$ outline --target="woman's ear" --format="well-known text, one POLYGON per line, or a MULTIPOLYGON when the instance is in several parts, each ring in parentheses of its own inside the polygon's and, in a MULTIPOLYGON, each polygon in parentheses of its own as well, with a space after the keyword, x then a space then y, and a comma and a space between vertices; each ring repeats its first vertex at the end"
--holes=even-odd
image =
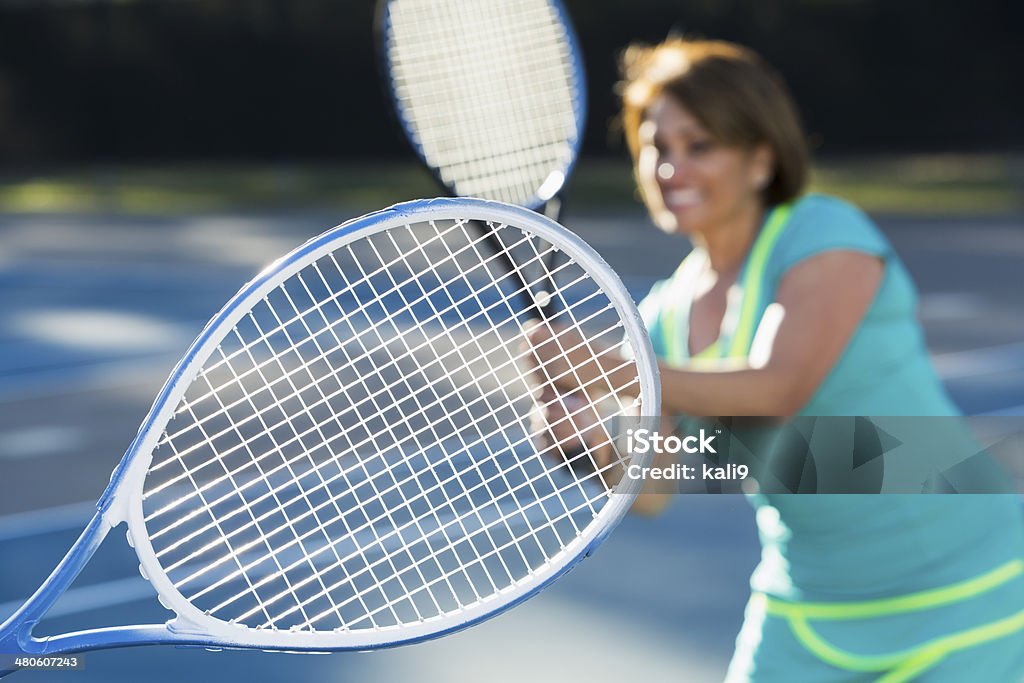
POLYGON ((750 159, 751 181, 755 189, 760 192, 766 189, 771 183, 775 174, 775 156, 770 146, 766 144, 760 144, 751 149, 750 159))

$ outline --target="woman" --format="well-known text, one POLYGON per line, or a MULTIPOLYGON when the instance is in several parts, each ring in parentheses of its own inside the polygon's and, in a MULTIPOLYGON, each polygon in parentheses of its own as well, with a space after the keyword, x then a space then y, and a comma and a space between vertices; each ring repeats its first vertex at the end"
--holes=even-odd
MULTIPOLYGON (((694 248, 671 278, 657 284, 640 306, 662 365, 663 413, 678 415, 806 416, 957 415, 932 368, 915 315, 916 295, 910 277, 888 242, 865 215, 839 199, 803 194, 808 164, 804 135, 785 87, 759 57, 740 46, 719 42, 671 40, 653 48, 630 48, 624 61, 623 121, 640 191, 657 227, 689 238, 694 248)), ((751 579, 752 595, 727 678, 728 682, 929 681, 1013 681, 1024 674, 1024 525, 1019 502, 1012 496, 756 495, 752 497, 763 546, 762 560, 751 579)), ((552 334, 538 325, 531 341, 540 346, 552 334)), ((640 504, 650 511, 667 502, 648 495, 640 504)))

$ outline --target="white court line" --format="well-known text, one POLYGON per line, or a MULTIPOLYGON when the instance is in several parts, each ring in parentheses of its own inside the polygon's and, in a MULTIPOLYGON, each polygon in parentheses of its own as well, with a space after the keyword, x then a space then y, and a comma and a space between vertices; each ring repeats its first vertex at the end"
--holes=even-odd
POLYGON ((935 367, 941 378, 945 381, 1024 369, 1024 342, 1015 342, 1006 344, 932 355, 932 359, 935 367))
POLYGON ((85 429, 63 425, 31 425, 26 426, 0 430, 0 460, 18 460, 39 457, 53 454, 57 452, 74 450, 85 438, 85 429))
MULTIPOLYGON (((108 581, 70 589, 63 593, 54 606, 45 614, 46 618, 58 617, 77 614, 102 608, 155 597, 155 592, 150 583, 140 576, 108 581)), ((0 604, 0 618, 4 618, 19 609, 28 598, 0 604)))
POLYGON ((984 416, 991 416, 995 417, 1002 416, 1024 416, 1024 404, 1021 405, 989 411, 979 415, 984 416))
MULTIPOLYGON (((155 596, 150 583, 141 577, 131 577, 103 582, 86 586, 69 588, 47 613, 46 617, 56 617, 77 614, 100 608, 126 603, 155 596)), ((94 500, 71 504, 0 517, 0 543, 49 533, 83 528, 97 507, 94 500)), ((22 599, 0 604, 0 619, 13 613, 28 599, 22 599)))
POLYGON ((96 501, 82 502, 47 508, 0 517, 0 542, 12 541, 39 535, 78 528, 83 529, 96 509, 96 501))
POLYGON ((57 396, 150 383, 150 379, 159 373, 169 372, 181 354, 158 353, 141 359, 123 360, 89 363, 61 368, 37 371, 18 376, 0 378, 0 403, 11 402, 34 398, 57 396))

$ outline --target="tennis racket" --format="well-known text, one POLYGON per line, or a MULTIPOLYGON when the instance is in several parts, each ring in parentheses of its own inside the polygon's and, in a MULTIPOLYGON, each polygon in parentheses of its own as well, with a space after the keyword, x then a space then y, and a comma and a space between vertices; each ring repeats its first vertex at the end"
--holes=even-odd
MULTIPOLYGON (((593 380, 585 395, 614 397, 622 415, 658 412, 659 389, 653 353, 636 309, 618 278, 584 242, 551 220, 520 207, 469 198, 409 202, 346 222, 276 261, 238 292, 203 330, 170 376, 105 491, 87 528, 47 580, 0 628, 0 652, 36 656, 152 643, 317 652, 380 648, 426 639, 461 629, 519 603, 564 573, 605 538, 633 501, 637 483, 627 478, 612 487, 610 469, 647 462, 626 454, 579 476, 530 422, 535 399, 520 300, 470 224, 477 221, 520 250, 559 249, 566 255, 556 292, 572 325, 607 372, 593 380), (93 629, 36 638, 33 629, 114 528, 122 524, 160 603, 171 613, 168 623, 93 629)), ((616 436, 605 426, 583 453, 588 459, 616 436)))
MULTIPOLYGON (((384 78, 402 129, 423 163, 450 195, 492 199, 531 208, 558 220, 561 209, 560 193, 577 159, 585 120, 586 86, 580 51, 566 11, 557 0, 383 0, 377 5, 377 43, 384 78)), ((545 278, 537 278, 538 285, 525 291, 547 319, 554 313, 550 295, 556 284, 545 278)), ((501 260, 512 273, 522 270, 516 252, 488 237, 494 252, 509 254, 501 260)))

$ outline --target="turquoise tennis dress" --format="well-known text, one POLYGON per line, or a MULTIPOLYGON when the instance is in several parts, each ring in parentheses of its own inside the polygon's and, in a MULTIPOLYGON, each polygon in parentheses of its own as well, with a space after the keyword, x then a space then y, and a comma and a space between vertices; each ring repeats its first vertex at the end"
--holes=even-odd
MULTIPOLYGON (((751 496, 763 549, 761 562, 751 578, 752 596, 728 676, 728 682, 934 681, 1016 681, 1024 675, 1024 515, 1018 497, 1010 495, 757 495, 751 496)), ((700 356, 746 357, 757 325, 790 267, 829 250, 849 250, 878 256, 886 265, 879 291, 846 350, 801 412, 805 416, 954 416, 958 413, 933 370, 916 316, 917 296, 912 280, 890 244, 866 215, 843 201, 823 195, 809 195, 769 212, 731 294, 718 341, 700 356)), ((657 284, 640 306, 658 356, 670 366, 688 363, 688 319, 695 281, 708 255, 695 248, 671 278, 657 284)))

